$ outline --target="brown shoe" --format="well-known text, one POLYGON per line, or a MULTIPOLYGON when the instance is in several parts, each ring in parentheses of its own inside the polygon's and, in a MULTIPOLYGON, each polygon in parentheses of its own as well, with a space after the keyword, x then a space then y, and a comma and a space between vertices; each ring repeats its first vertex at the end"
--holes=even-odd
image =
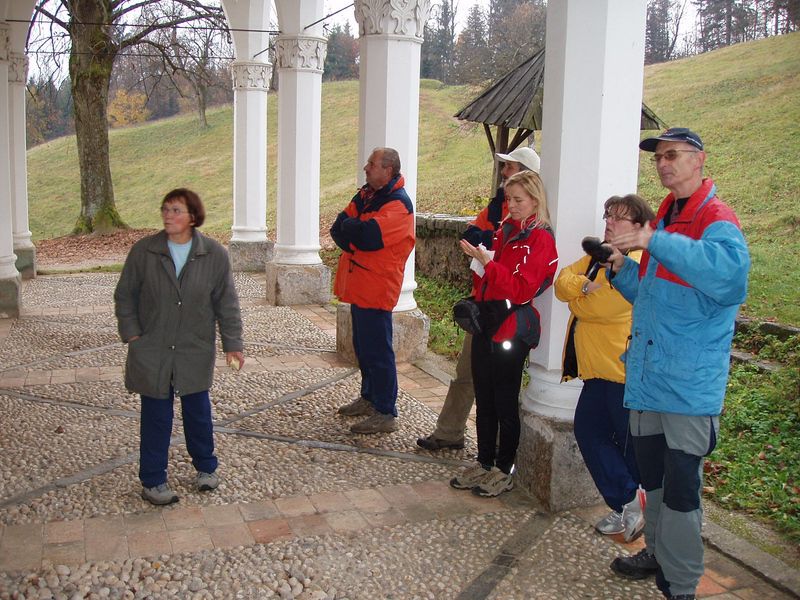
POLYGON ((386 414, 376 413, 364 420, 351 426, 351 432, 359 434, 390 433, 396 431, 398 428, 395 417, 390 414, 386 414))
POLYGON ((452 442, 436 438, 432 435, 425 437, 421 437, 417 439, 416 444, 422 448, 431 451, 437 451, 447 449, 464 449, 464 440, 452 442))
POLYGON ((337 413, 344 416, 368 416, 374 414, 375 412, 374 406, 367 400, 360 396, 350 403, 342 406, 337 411, 337 413))

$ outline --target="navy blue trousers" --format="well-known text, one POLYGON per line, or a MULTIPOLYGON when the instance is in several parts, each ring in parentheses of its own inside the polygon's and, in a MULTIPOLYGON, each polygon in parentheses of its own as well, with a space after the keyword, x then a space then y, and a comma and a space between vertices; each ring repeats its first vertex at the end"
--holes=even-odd
POLYGON ((392 346, 392 312, 378 309, 362 308, 351 304, 351 316, 353 332, 353 344, 362 378, 361 389, 361 396, 373 404, 378 413, 397 415, 396 404, 398 389, 395 356, 392 346))
MULTIPOLYGON (((167 482, 168 453, 173 423, 173 391, 171 387, 168 399, 159 399, 141 395, 140 448, 140 460, 139 477, 144 487, 153 487, 167 482)), ((192 459, 192 463, 197 471, 212 473, 217 469, 218 461, 214 453, 213 428, 208 390, 181 396, 181 411, 187 448, 192 459)))
POLYGON ((640 477, 629 427, 629 410, 623 407, 624 384, 596 378, 586 380, 579 398, 574 417, 574 434, 586 465, 600 493, 609 507, 620 513, 623 505, 633 500, 640 481, 640 477))

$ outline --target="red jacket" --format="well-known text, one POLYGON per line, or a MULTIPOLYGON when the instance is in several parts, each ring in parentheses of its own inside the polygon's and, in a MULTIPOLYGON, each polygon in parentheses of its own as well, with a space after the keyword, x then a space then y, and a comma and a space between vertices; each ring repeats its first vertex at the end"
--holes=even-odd
POLYGON ((397 303, 403 281, 405 264, 414 246, 415 236, 413 206, 404 189, 404 179, 400 174, 379 191, 373 191, 367 186, 362 187, 349 204, 338 216, 330 231, 332 238, 342 250, 334 285, 334 293, 341 301, 354 304, 361 308, 370 308, 391 311, 397 303))
MULTIPOLYGON (((495 233, 492 247, 495 252, 494 259, 487 264, 483 278, 474 277, 476 300, 507 300, 516 305, 530 305, 534 299, 552 284, 557 269, 558 257, 554 238, 549 228, 538 226, 520 229, 520 222, 507 219, 495 233)), ((509 315, 492 338, 497 343, 517 337, 526 337, 533 333, 538 341, 539 312, 531 305, 530 310, 535 317, 531 319, 527 313, 523 314, 520 309, 509 315), (530 330, 537 327, 537 331, 530 330)))

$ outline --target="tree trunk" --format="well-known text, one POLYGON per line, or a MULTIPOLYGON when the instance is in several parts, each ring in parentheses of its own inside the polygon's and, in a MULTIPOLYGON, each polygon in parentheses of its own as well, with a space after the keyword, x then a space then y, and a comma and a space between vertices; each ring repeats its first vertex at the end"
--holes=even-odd
POLYGON ((107 21, 111 12, 108 0, 73 0, 70 23, 72 44, 69 64, 81 182, 81 211, 74 229, 74 233, 108 232, 126 226, 116 210, 111 176, 107 117, 108 93, 113 63, 118 49, 110 36, 112 26, 99 24, 107 21))

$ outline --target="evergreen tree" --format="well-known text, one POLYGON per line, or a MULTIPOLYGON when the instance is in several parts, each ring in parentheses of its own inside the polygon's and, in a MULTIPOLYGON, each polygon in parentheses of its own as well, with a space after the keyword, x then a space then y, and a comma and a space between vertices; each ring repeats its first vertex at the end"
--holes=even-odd
POLYGON ((453 69, 455 38, 455 17, 457 6, 454 0, 442 0, 433 5, 429 21, 425 24, 424 39, 421 54, 421 77, 436 79, 449 84, 453 77, 453 69))
POLYGON ((358 43, 351 34, 349 23, 345 23, 344 28, 337 24, 333 26, 327 39, 327 51, 323 75, 323 81, 342 80, 358 78, 358 66, 357 62, 358 52, 358 43))
POLYGON ((687 0, 649 0, 647 10, 645 58, 646 65, 673 59, 680 26, 687 0))
POLYGON ((454 51, 454 67, 455 83, 469 83, 473 84, 482 83, 491 77, 491 54, 487 42, 487 31, 486 18, 482 8, 479 4, 474 4, 469 11, 466 27, 462 31, 458 38, 454 51))

